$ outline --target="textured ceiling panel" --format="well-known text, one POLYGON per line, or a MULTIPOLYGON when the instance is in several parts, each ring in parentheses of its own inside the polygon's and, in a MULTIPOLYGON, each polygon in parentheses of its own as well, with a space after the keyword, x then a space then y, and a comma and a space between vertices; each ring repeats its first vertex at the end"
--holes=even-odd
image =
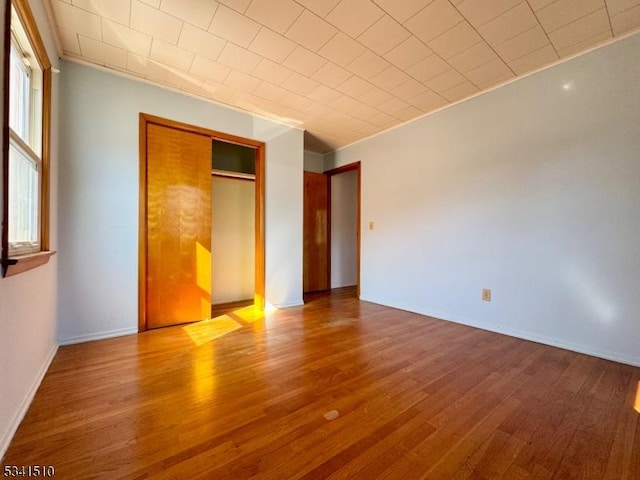
POLYGON ((206 0, 49 0, 63 58, 81 60, 305 128, 305 148, 324 153, 366 137, 535 70, 640 28, 640 0, 206 0))

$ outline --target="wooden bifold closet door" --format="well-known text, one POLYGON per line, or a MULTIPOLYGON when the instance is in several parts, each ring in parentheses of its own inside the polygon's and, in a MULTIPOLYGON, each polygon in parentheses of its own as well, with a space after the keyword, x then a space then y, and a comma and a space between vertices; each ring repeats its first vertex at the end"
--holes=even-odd
POLYGON ((147 123, 146 140, 147 161, 146 238, 147 253, 146 278, 146 316, 147 328, 154 328, 206 319, 211 315, 211 175, 212 139, 208 136, 150 123, 147 123))

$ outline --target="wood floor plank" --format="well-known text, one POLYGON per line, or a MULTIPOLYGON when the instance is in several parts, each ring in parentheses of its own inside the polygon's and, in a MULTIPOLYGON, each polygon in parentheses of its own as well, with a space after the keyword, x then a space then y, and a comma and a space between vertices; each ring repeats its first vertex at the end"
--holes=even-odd
POLYGON ((284 479, 443 479, 466 480, 579 478, 635 480, 640 477, 640 413, 633 409, 640 382, 640 369, 357 300, 354 288, 307 296, 305 306, 264 314, 242 307, 204 323, 153 330, 141 334, 60 348, 6 454, 1 465, 54 465, 57 479, 284 479), (337 418, 323 416, 335 409, 337 418))

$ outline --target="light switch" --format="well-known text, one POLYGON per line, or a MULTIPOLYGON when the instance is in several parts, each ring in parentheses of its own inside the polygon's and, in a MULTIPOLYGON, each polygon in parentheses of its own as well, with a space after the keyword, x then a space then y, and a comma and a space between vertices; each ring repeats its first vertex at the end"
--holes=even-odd
POLYGON ((370 230, 374 230, 374 223, 373 221, 369 221, 368 224, 368 229, 370 230))

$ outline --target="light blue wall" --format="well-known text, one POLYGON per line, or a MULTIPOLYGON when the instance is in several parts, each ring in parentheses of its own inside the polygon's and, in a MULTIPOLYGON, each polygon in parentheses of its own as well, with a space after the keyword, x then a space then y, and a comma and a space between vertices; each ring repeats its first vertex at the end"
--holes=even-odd
POLYGON ((640 365, 640 185, 640 34, 630 37, 442 111, 341 150, 325 159, 327 168, 362 160, 362 298, 376 302, 640 365), (492 303, 481 301, 481 289, 492 288, 492 303), (370 220, 376 222, 374 231, 364 228, 370 220))
POLYGON ((60 231, 60 271, 59 340, 67 343, 137 331, 138 223, 138 121, 140 112, 266 142, 266 300, 277 307, 302 303, 302 202, 303 132, 237 111, 74 63, 62 62, 61 118, 60 231))

